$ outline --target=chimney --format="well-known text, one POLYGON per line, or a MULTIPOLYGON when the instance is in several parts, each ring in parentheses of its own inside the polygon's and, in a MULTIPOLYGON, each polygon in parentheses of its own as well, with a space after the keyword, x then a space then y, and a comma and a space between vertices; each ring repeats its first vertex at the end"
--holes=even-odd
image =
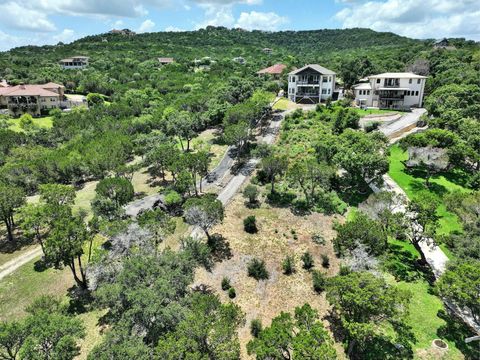
POLYGON ((22 89, 22 90, 26 89, 25 84, 23 83, 20 84, 20 89, 22 89))

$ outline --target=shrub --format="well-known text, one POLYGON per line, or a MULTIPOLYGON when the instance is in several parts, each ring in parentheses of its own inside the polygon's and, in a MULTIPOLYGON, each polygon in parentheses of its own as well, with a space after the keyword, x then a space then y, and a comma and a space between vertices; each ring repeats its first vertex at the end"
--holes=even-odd
POLYGON ((173 190, 170 190, 164 194, 164 201, 165 205, 169 208, 175 208, 182 204, 182 198, 180 194, 173 190))
POLYGON ((263 260, 259 260, 255 258, 249 262, 247 269, 248 271, 248 276, 255 278, 257 280, 269 279, 269 274, 267 270, 266 269, 265 263, 263 260))
POLYGON ((314 261, 312 255, 307 251, 302 255, 301 259, 303 263, 303 268, 307 270, 310 270, 314 265, 314 261))
POLYGON ((348 275, 352 272, 350 268, 347 266, 340 266, 339 272, 339 276, 344 276, 348 275))
POLYGON ((253 319, 250 324, 250 332, 253 337, 258 337, 263 328, 262 325, 261 321, 258 319, 253 319))
POLYGON ((325 290, 326 285, 326 281, 325 277, 323 273, 317 270, 316 270, 312 272, 313 289, 318 293, 319 293, 325 290))
POLYGON ((288 256, 283 260, 282 267, 283 271, 285 275, 290 275, 295 272, 295 264, 294 257, 292 256, 288 256))
POLYGON ((228 277, 224 277, 221 282, 221 286, 222 290, 226 291, 230 289, 231 288, 230 279, 228 277))
POLYGON ((323 254, 321 256, 322 262, 322 266, 325 268, 329 268, 330 265, 329 258, 327 255, 323 254))
POLYGON ((253 216, 248 216, 248 217, 244 219, 243 224, 244 222, 244 230, 248 233, 253 234, 259 231, 258 230, 256 223, 256 217, 252 215, 253 216))
POLYGON ((367 132, 368 133, 378 129, 380 125, 380 123, 378 122, 370 122, 366 124, 364 128, 365 132, 367 132))
POLYGON ((318 234, 316 234, 312 236, 312 241, 316 244, 320 245, 324 245, 326 244, 326 240, 324 239, 322 235, 318 234))
POLYGON ((255 185, 249 185, 244 189, 243 194, 243 196, 248 200, 248 204, 251 205, 257 203, 258 189, 255 185))
POLYGON ((234 288, 232 287, 230 287, 228 291, 228 295, 230 299, 232 299, 236 297, 236 292, 234 288))

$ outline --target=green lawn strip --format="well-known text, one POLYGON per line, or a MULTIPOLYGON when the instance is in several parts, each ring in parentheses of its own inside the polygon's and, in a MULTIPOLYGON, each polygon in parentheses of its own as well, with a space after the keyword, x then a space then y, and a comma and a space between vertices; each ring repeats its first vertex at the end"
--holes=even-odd
POLYGON ((274 110, 286 111, 288 109, 289 101, 289 100, 285 98, 281 98, 280 100, 276 102, 272 108, 274 110))
POLYGON ((36 298, 43 295, 65 296, 67 289, 73 285, 73 278, 69 269, 55 270, 57 269, 46 269, 42 271, 35 270, 35 264, 40 258, 40 257, 24 265, 0 281, 0 320, 5 321, 17 319, 25 315, 25 308, 36 298))
MULTIPOLYGON (((53 119, 50 115, 45 117, 33 118, 33 124, 38 127, 48 129, 52 128, 53 124, 53 119)), ((24 132, 20 125, 20 118, 14 118, 16 119, 12 119, 8 120, 9 128, 11 130, 17 132, 24 132)))
MULTIPOLYGON (((432 177, 431 182, 433 191, 424 186, 425 180, 422 178, 414 176, 405 172, 405 167, 402 161, 408 160, 408 156, 407 152, 402 150, 397 144, 390 148, 390 165, 389 174, 392 178, 405 192, 409 198, 415 197, 419 190, 432 192, 442 203, 443 201, 444 192, 460 191, 464 192, 468 190, 462 186, 449 180, 447 177, 452 177, 453 173, 439 175, 432 177)), ((448 234, 454 231, 461 231, 462 227, 456 215, 448 211, 443 203, 438 207, 437 213, 441 218, 439 222, 438 234, 448 234)))
POLYGON ((354 111, 356 112, 362 117, 370 115, 384 115, 400 113, 397 111, 391 110, 371 109, 350 108, 349 108, 350 111, 354 111))

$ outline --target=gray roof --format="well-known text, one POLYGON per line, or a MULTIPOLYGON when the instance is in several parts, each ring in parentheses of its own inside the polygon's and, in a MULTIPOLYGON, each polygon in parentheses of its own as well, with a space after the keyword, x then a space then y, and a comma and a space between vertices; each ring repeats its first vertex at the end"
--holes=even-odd
POLYGON ((322 74, 323 75, 336 75, 336 73, 331 70, 328 69, 317 64, 309 64, 288 74, 290 75, 295 75, 307 69, 308 68, 310 68, 322 74))

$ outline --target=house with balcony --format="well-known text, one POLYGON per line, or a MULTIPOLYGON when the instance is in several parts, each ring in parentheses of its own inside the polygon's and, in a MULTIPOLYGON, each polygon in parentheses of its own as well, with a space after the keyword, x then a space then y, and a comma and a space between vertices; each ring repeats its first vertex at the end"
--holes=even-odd
POLYGON ((368 77, 366 82, 355 85, 354 88, 355 102, 357 106, 364 107, 371 107, 383 109, 406 110, 417 107, 422 107, 425 85, 427 77, 406 72, 404 73, 386 73, 370 76, 368 77))
POLYGON ((326 100, 334 96, 335 89, 336 73, 322 66, 315 64, 310 64, 289 73, 288 76, 288 97, 292 102, 307 104, 316 104, 326 100))
POLYGON ((89 57, 85 56, 74 56, 74 57, 63 59, 59 61, 60 66, 64 69, 82 69, 86 68, 89 64, 89 57))
POLYGON ((64 98, 64 94, 65 86, 53 83, 46 83, 48 84, 36 85, 20 85, 2 88, 0 90, 0 107, 8 109, 9 114, 13 116, 17 116, 28 113, 34 116, 39 116, 43 113, 45 113, 54 108, 61 108, 64 98))

